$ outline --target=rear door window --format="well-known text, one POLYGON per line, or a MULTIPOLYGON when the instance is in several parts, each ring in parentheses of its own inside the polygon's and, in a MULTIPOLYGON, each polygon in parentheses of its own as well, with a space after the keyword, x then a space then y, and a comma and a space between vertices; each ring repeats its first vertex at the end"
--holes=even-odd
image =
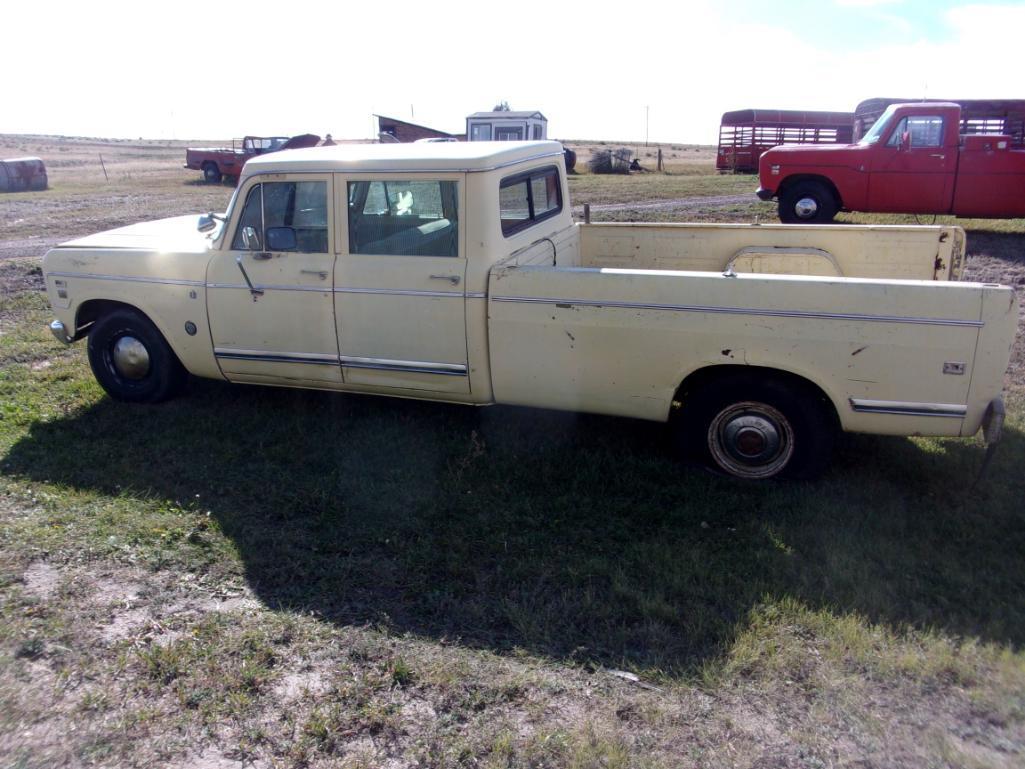
POLYGON ((555 216, 562 210, 561 186, 558 168, 551 166, 504 178, 500 184, 500 216, 503 235, 509 236, 531 226, 536 223, 555 216))
POLYGON ((458 183, 454 181, 386 180, 348 182, 349 254, 457 257, 459 240, 458 219, 458 183))

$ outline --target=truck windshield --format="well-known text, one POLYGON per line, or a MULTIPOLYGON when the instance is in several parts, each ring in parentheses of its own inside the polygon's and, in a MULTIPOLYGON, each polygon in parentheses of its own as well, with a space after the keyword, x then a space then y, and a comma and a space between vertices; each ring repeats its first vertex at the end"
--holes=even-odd
POLYGON ((875 122, 862 138, 858 142, 859 145, 871 145, 879 142, 881 136, 884 130, 890 122, 890 120, 896 110, 897 105, 890 105, 875 122))

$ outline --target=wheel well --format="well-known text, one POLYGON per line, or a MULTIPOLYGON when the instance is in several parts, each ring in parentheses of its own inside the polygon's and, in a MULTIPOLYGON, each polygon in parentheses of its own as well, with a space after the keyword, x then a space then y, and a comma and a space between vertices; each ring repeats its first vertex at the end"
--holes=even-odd
POLYGON ((842 199, 836 186, 829 177, 809 174, 798 174, 786 178, 777 188, 777 197, 780 198, 792 187, 803 182, 815 182, 823 185, 829 190, 837 204, 838 209, 843 207, 842 199))
POLYGON ((679 403, 684 409, 689 396, 715 383, 720 383, 730 379, 746 378, 750 379, 773 380, 793 388, 803 390, 808 396, 822 402, 835 427, 839 428, 840 422, 834 403, 824 390, 812 381, 793 373, 768 367, 741 365, 716 365, 699 369, 691 373, 682 381, 675 394, 673 404, 675 409, 679 403))
POLYGON ((94 299, 85 302, 77 309, 75 322, 76 332, 76 338, 87 335, 92 325, 103 316, 117 309, 128 309, 144 315, 147 315, 137 308, 129 304, 112 300, 94 299))

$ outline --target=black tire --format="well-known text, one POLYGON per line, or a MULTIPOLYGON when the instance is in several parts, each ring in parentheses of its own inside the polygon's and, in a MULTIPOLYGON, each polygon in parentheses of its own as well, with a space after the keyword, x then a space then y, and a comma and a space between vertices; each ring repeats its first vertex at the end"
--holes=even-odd
POLYGON ((836 198, 826 185, 815 181, 803 181, 789 186, 779 195, 778 206, 778 213, 780 222, 794 224, 825 224, 833 221, 839 207, 836 198))
POLYGON ((750 480, 764 480, 780 477, 806 480, 820 474, 828 464, 837 432, 836 418, 831 404, 814 388, 795 379, 752 374, 743 374, 718 379, 685 396, 682 413, 677 425, 679 444, 688 454, 733 477, 750 480))
POLYGON ((93 325, 88 337, 88 356, 95 378, 111 397, 123 401, 141 403, 154 403, 168 399, 182 390, 187 380, 187 372, 154 324, 142 314, 129 308, 116 310, 102 317, 93 325))
POLYGON ((215 163, 212 162, 208 162, 203 165, 204 180, 208 183, 220 183, 222 180, 222 175, 215 163))

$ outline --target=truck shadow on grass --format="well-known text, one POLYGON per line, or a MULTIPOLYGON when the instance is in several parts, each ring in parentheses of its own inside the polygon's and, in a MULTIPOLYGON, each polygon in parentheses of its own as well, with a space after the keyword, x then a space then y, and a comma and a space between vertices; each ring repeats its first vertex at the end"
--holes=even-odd
MULTIPOLYGON (((37 423, 8 453, 2 472, 138 501, 139 511, 159 498, 207 509, 237 550, 250 586, 270 608, 312 611, 337 624, 380 624, 390 629, 507 652, 518 647, 551 657, 681 673, 695 670, 727 648, 750 610, 764 599, 790 596, 813 607, 854 613, 898 629, 908 624, 1019 646, 1025 641, 1025 529, 1024 434, 1010 429, 987 482, 970 489, 983 453, 978 444, 950 441, 924 445, 903 439, 848 437, 828 475, 815 483, 745 485, 677 464, 664 445, 662 425, 515 408, 474 409, 435 404, 196 382, 184 399, 158 407, 133 407, 104 400, 63 420, 37 423)), ((226 550, 212 529, 163 548, 163 567, 223 570, 226 550)))

